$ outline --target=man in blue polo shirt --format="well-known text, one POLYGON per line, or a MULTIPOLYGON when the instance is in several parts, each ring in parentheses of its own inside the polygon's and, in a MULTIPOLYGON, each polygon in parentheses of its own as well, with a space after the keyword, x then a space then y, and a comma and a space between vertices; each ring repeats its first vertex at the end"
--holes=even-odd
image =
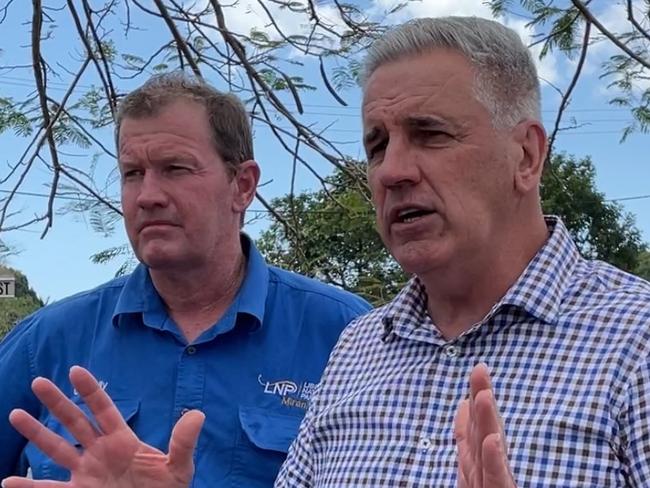
POLYGON ((224 486, 271 487, 339 333, 348 322, 371 307, 352 294, 267 265, 249 238, 239 232, 245 211, 255 196, 260 170, 253 158, 252 137, 245 109, 235 97, 221 93, 203 83, 175 73, 154 78, 124 98, 116 121, 125 226, 132 246, 141 263, 132 274, 46 307, 19 324, 0 345, 0 478, 30 473, 37 479, 68 480, 70 471, 44 455, 10 426, 7 418, 11 410, 20 407, 67 440, 73 437, 39 402, 29 387, 36 377, 47 377, 83 409, 82 397, 67 376, 72 365, 83 365, 95 375, 103 389, 113 398, 123 418, 143 442, 166 452, 173 425, 187 412, 196 408, 207 415, 198 443, 194 488, 224 486))

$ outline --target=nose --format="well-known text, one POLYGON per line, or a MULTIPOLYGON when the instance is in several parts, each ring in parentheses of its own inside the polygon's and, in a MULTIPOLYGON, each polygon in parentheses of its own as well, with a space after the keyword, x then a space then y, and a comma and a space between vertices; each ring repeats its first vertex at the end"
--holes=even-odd
POLYGON ((155 207, 164 207, 168 205, 169 200, 168 195, 164 188, 160 179, 153 171, 146 171, 141 180, 137 197, 137 203, 140 208, 147 209, 155 207))
POLYGON ((376 169, 376 176, 382 185, 387 188, 391 188, 412 185, 418 182, 420 178, 420 172, 408 143, 397 138, 392 138, 387 144, 382 161, 376 169))

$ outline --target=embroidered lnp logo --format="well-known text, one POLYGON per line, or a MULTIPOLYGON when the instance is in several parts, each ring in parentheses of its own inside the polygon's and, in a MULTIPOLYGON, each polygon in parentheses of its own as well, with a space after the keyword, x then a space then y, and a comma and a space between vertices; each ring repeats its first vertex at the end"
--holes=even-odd
POLYGON ((316 383, 306 382, 299 384, 290 380, 268 381, 264 381, 261 374, 258 377, 258 382, 263 388, 263 393, 278 396, 282 399, 282 404, 286 406, 294 407, 303 409, 307 409, 314 390, 317 385, 316 383))
POLYGON ((275 395, 283 397, 289 394, 295 393, 298 389, 296 383, 289 380, 284 380, 273 382, 263 381, 261 373, 258 377, 258 381, 264 388, 264 393, 275 395))
MULTIPOLYGON (((99 380, 98 383, 101 389, 105 391, 106 390, 108 386, 108 382, 107 381, 99 380)), ((75 387, 75 390, 74 388, 73 393, 75 396, 79 396, 79 394, 75 387)))

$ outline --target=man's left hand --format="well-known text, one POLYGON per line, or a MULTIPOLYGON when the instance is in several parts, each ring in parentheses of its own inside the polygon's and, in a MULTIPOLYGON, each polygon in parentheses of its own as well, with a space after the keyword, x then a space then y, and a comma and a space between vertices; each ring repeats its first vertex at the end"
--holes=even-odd
POLYGON ((483 364, 479 364, 473 370, 470 376, 470 394, 469 399, 462 401, 455 419, 455 435, 457 447, 458 463, 458 488, 516 488, 516 484, 510 470, 507 455, 506 443, 502 420, 498 411, 487 367, 483 364))

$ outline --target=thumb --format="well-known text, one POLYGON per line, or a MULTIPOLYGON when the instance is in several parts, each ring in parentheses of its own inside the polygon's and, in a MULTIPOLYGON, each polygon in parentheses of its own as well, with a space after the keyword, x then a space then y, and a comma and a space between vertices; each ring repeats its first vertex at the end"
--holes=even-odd
POLYGON ((181 417, 173 429, 169 445, 169 459, 168 464, 175 477, 180 480, 189 484, 194 473, 194 469, 193 456, 199 437, 205 418, 204 414, 197 410, 192 410, 181 417))

